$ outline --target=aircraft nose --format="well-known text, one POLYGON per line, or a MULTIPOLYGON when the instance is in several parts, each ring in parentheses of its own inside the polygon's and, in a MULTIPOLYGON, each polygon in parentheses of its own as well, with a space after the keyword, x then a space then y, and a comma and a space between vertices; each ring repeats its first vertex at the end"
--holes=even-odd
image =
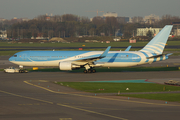
POLYGON ((14 61, 14 59, 15 58, 11 57, 10 56, 9 61, 14 61))

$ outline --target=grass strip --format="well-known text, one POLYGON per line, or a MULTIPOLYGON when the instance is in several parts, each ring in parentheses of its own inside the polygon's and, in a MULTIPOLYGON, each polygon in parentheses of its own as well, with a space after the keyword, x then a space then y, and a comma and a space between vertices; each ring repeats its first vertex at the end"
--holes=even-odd
MULTIPOLYGON (((64 86, 67 86, 73 88, 77 90, 86 91, 84 92, 99 93, 118 93, 119 90, 121 92, 119 93, 140 92, 159 92, 176 91, 180 91, 180 87, 178 86, 172 86, 159 84, 145 83, 98 83, 76 82, 60 82, 56 83, 64 86), (129 88, 129 90, 126 90, 126 88, 129 88)), ((161 100, 175 102, 180 102, 180 93, 163 93, 159 94, 121 94, 118 96, 134 97, 136 98, 156 100, 161 100)))
POLYGON ((11 56, 18 52, 21 52, 19 51, 13 50, 15 51, 0 51, 0 56, 2 56, 11 55, 11 56))
POLYGON ((155 92, 176 91, 180 91, 180 87, 178 86, 172 86, 159 84, 151 83, 100 83, 94 82, 96 83, 88 82, 59 82, 56 84, 63 84, 64 86, 68 86, 77 90, 86 91, 84 92, 99 93, 118 93, 119 90, 121 93, 138 92, 155 92), (126 90, 126 88, 129 88, 129 90, 126 90))
MULTIPOLYGON (((0 46, 17 46, 32 47, 83 47, 81 46, 90 47, 105 47, 109 46, 116 47, 128 47, 129 45, 136 46, 142 46, 142 47, 146 45, 149 41, 137 41, 137 43, 129 43, 129 41, 119 41, 119 42, 103 43, 82 43, 84 42, 80 43, 82 42, 68 43, 43 43, 45 44, 37 43, 32 43, 34 44, 26 43, 20 43, 22 44, 16 43, 0 42, 0 46)), ((167 45, 171 46, 176 45, 180 45, 180 41, 169 41, 168 40, 167 45)))

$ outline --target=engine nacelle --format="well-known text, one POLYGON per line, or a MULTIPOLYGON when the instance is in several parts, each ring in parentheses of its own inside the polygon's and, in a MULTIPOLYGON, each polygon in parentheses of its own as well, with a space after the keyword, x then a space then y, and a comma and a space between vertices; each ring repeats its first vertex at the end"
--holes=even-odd
POLYGON ((71 70, 80 68, 80 66, 74 65, 70 62, 60 62, 59 65, 59 69, 62 70, 71 70))

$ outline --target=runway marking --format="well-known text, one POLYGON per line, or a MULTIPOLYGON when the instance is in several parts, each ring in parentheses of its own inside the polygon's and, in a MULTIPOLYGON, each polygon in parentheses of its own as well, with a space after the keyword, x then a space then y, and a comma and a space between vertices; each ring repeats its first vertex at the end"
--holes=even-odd
MULTIPOLYGON (((67 105, 65 105, 58 103, 57 105, 70 108, 78 110, 87 112, 96 114, 109 117, 118 119, 123 120, 129 120, 127 119, 118 117, 110 115, 97 112, 88 110, 75 107, 67 105)), ((12 93, 0 90, 0 92, 15 96, 23 98, 25 98, 29 99, 43 102, 51 104, 55 104, 52 102, 43 100, 29 97, 24 96, 12 93)), ((31 105, 30 103, 29 105, 31 105)))
POLYGON ((4 93, 15 96, 23 98, 25 98, 29 99, 43 102, 51 104, 53 104, 53 102, 51 102, 39 99, 29 97, 25 96, 23 96, 16 94, 4 91, 0 90, 0 92, 4 93))
POLYGON ((118 119, 125 120, 129 120, 127 119, 118 117, 106 114, 100 113, 93 111, 80 108, 79 108, 72 106, 65 105, 61 104, 56 104, 58 105, 66 107, 75 109, 87 112, 101 115, 113 118, 118 119))
POLYGON ((48 82, 50 81, 44 80, 33 80, 33 82, 48 82))
POLYGON ((180 105, 165 104, 156 103, 144 102, 130 100, 126 100, 118 99, 108 98, 95 96, 91 96, 85 95, 75 94, 63 92, 57 92, 46 88, 41 86, 35 85, 26 81, 23 81, 26 83, 33 86, 41 88, 53 93, 63 94, 67 94, 72 95, 84 97, 96 98, 101 99, 111 100, 120 101, 128 102, 135 103, 143 104, 154 105, 169 106, 180 106, 180 105))
POLYGON ((174 63, 174 65, 180 65, 180 63, 174 63))
POLYGON ((59 120, 72 120, 72 118, 59 118, 59 120))
MULTIPOLYGON (((86 109, 84 108, 88 109, 87 108, 93 109, 106 110, 117 110, 130 111, 136 111, 141 112, 145 111, 152 112, 158 112, 159 114, 159 111, 153 110, 138 110, 124 109, 117 109, 111 108, 113 109, 109 108, 101 108, 89 107, 79 106, 75 106, 77 107, 86 109)), ((169 113, 169 112, 173 113, 177 113, 175 112, 179 113, 179 111, 162 111, 160 112, 165 112, 169 113)))
POLYGON ((23 106, 34 105, 38 106, 36 105, 47 105, 47 103, 34 103, 32 104, 28 103, 30 104, 17 104, 21 106, 23 106))
POLYGON ((48 82, 50 81, 44 80, 38 80, 41 82, 48 82))
POLYGON ((84 105, 93 104, 91 103, 56 103, 59 104, 67 104, 72 105, 70 104, 76 105, 80 105, 78 104, 82 105, 83 104, 84 105))

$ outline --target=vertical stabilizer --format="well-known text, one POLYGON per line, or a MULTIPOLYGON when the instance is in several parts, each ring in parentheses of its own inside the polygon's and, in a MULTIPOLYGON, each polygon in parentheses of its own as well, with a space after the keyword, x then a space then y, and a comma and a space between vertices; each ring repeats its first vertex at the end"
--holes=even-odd
POLYGON ((166 25, 151 41, 142 49, 139 51, 144 52, 154 53, 158 55, 163 53, 163 51, 169 36, 172 29, 173 25, 166 25))

